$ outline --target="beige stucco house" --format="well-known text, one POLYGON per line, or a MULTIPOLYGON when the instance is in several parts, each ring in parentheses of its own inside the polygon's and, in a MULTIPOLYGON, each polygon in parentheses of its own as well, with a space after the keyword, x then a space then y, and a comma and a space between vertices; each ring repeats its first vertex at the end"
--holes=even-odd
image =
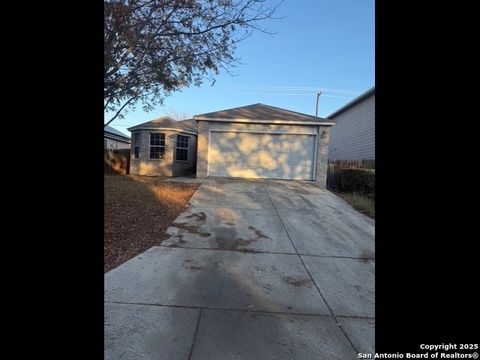
POLYGON ((329 120, 263 104, 254 104, 247 106, 197 115, 193 119, 171 123, 171 118, 167 125, 162 118, 130 128, 132 135, 132 157, 130 170, 131 174, 177 176, 177 162, 175 155, 178 148, 177 136, 184 134, 192 137, 190 150, 196 161, 195 167, 188 170, 195 170, 197 178, 216 177, 314 180, 321 184, 325 184, 328 152, 329 129, 335 123, 329 120), (165 141, 164 159, 151 159, 153 147, 160 146, 156 143, 159 135, 165 141), (136 136, 140 141, 135 151, 136 136), (184 124, 188 124, 189 130, 185 132, 184 124))
POLYGON ((197 128, 196 121, 191 119, 181 121, 177 121, 167 116, 134 126, 128 129, 131 133, 132 144, 131 149, 130 174, 137 175, 160 176, 182 176, 194 174, 196 165, 196 148, 197 128))
POLYGON ((327 165, 329 129, 333 123, 325 119, 262 104, 255 104, 242 107, 198 115, 193 117, 198 123, 198 144, 197 177, 202 178, 212 176, 254 178, 291 179, 302 180, 315 180, 321 183, 325 182, 327 165))

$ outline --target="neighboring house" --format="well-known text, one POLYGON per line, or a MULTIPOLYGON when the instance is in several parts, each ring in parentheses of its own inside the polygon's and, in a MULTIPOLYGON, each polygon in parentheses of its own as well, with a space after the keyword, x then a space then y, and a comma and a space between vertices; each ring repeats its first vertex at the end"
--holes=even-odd
POLYGON ((198 115, 188 120, 176 121, 168 117, 163 117, 128 129, 132 134, 133 139, 130 168, 130 174, 170 176, 184 175, 195 170, 197 178, 216 177, 315 180, 325 186, 328 155, 329 129, 334 123, 326 119, 262 104, 255 104, 247 106, 198 115))
POLYGON ((330 135, 330 143, 329 160, 375 160, 375 86, 361 95, 327 117, 329 119, 335 121, 335 125, 331 128, 330 135))
POLYGON ((328 155, 329 127, 334 124, 328 120, 280 108, 262 104, 254 104, 248 106, 197 115, 193 117, 198 123, 198 145, 197 178, 216 177, 262 178, 281 179, 314 180, 325 185, 328 155))
POLYGON ((104 149, 114 150, 125 149, 130 149, 130 137, 111 127, 107 125, 104 129, 104 149))
POLYGON ((132 133, 131 161, 130 162, 130 174, 137 175, 160 176, 182 176, 194 173, 196 164, 196 151, 197 125, 195 120, 189 119, 190 120, 177 121, 167 116, 146 122, 127 129, 132 133))

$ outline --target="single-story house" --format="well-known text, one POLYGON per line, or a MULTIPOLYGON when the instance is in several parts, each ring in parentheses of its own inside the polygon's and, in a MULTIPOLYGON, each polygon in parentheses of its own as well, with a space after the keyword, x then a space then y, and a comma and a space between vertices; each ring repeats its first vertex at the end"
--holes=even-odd
POLYGON ((165 116, 128 128, 132 135, 131 159, 130 164, 130 174, 136 175, 159 176, 183 176, 193 174, 196 166, 197 136, 197 125, 195 120, 191 119, 181 121, 177 121, 167 116, 165 116))
POLYGON ((375 160, 375 86, 327 117, 330 120, 335 121, 335 125, 331 128, 330 133, 329 160, 375 160))
POLYGON ((174 155, 179 148, 184 149, 185 142, 178 141, 178 135, 185 134, 191 136, 189 151, 193 154, 191 160, 196 160, 196 178, 217 177, 314 180, 324 185, 326 179, 329 136, 329 129, 335 123, 330 120, 262 104, 254 104, 246 106, 197 115, 193 119, 177 122, 168 118, 168 125, 159 119, 130 128, 133 139, 130 173, 144 175, 159 175, 176 176, 176 171, 172 171, 177 165, 177 159, 174 155), (163 146, 164 158, 158 158, 156 147, 163 146), (182 123, 188 124, 189 129, 186 133, 182 123), (139 139, 138 151, 133 149, 137 147, 135 138, 139 139), (193 151, 196 144, 196 155, 193 151))
POLYGON ((110 126, 106 126, 104 129, 104 149, 114 150, 125 149, 129 149, 131 140, 129 136, 124 134, 110 126))

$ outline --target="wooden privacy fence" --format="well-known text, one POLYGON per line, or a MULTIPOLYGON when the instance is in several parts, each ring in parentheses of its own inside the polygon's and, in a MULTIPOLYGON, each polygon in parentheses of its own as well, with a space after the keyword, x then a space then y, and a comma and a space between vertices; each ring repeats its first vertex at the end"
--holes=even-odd
POLYGON ((110 150, 106 149, 104 152, 104 174, 129 174, 130 160, 130 149, 110 150))
POLYGON ((370 169, 375 169, 375 160, 328 160, 327 179, 327 189, 339 189, 339 173, 341 169, 349 168, 370 169))

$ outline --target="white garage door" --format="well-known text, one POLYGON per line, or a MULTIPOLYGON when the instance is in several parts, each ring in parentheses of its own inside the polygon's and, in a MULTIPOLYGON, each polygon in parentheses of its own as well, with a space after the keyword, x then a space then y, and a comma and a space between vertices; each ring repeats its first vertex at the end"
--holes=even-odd
POLYGON ((285 179, 308 180, 314 180, 314 170, 316 135, 302 134, 283 134, 217 131, 212 130, 210 134, 208 164, 208 176, 259 178, 285 179))

